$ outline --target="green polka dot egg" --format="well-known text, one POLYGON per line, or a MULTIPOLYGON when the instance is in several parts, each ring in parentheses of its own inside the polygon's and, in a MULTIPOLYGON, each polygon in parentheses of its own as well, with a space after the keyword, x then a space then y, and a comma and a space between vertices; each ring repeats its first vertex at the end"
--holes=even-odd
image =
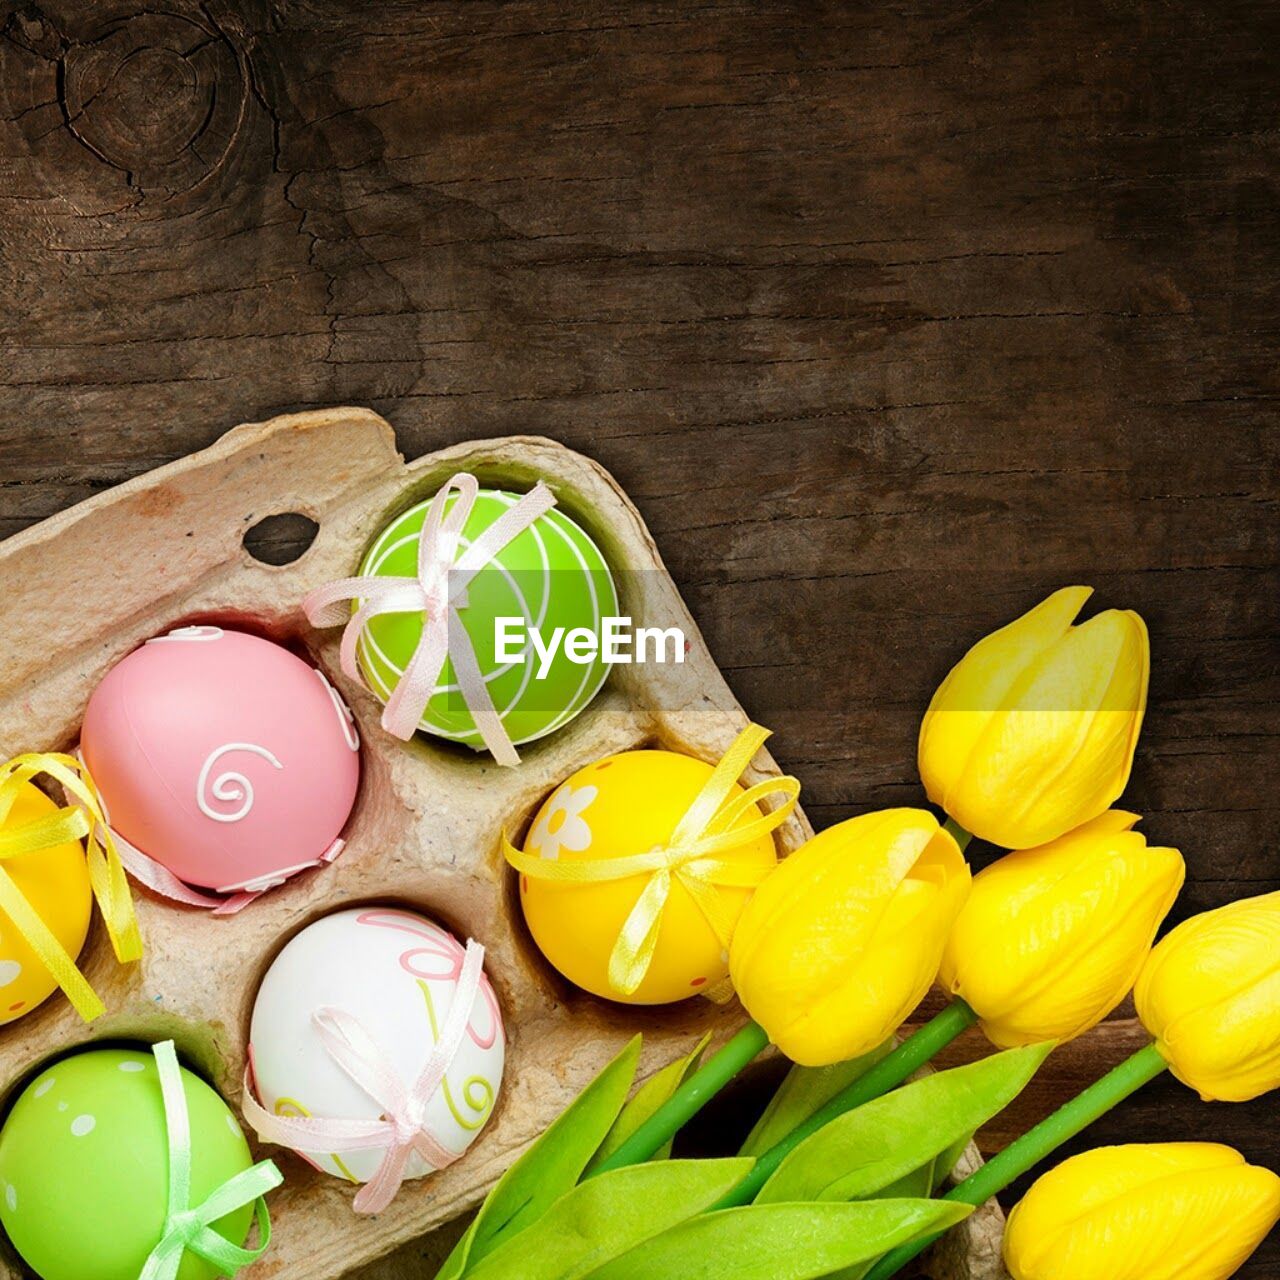
MULTIPOLYGON (((159 1075, 154 1058, 147 1050, 105 1049, 80 1053, 55 1062, 26 1086, 0 1131, 0 1221, 14 1247, 41 1280, 136 1280, 163 1233, 168 1205, 168 1139, 159 1075)), ((227 1180, 253 1165, 249 1149, 236 1119, 218 1093, 184 1068, 181 1073, 191 1126, 192 1174, 191 1204, 199 1204, 227 1180)), ((217 1221, 212 1228, 236 1245, 244 1243, 253 1222, 251 1204, 217 1221)), ((222 1272, 187 1250, 178 1267, 177 1280, 212 1280, 222 1272)))
MULTIPOLYGON (((556 628, 588 628, 598 639, 603 617, 618 614, 617 593, 611 572, 598 546, 573 519, 553 507, 519 533, 470 580, 460 618, 505 731, 515 746, 534 741, 566 725, 590 703, 605 681, 609 667, 598 655, 588 663, 573 662, 561 644, 543 678, 538 678, 543 664, 531 645, 530 626, 548 640, 556 628), (520 618, 522 626, 511 630, 519 639, 509 647, 521 653, 522 661, 500 661, 495 622, 499 618, 520 618)), ((422 616, 418 612, 374 616, 361 632, 356 651, 363 675, 374 693, 387 701, 422 639, 422 616)), ((430 501, 412 507, 383 529, 363 559, 360 576, 416 577, 420 534, 430 501)), ((461 693, 451 659, 445 665, 419 725, 425 731, 481 750, 484 744, 461 693)), ((459 552, 520 500, 520 495, 502 490, 481 489, 461 534, 459 552)), ((446 515, 457 500, 456 494, 446 501, 446 515)))

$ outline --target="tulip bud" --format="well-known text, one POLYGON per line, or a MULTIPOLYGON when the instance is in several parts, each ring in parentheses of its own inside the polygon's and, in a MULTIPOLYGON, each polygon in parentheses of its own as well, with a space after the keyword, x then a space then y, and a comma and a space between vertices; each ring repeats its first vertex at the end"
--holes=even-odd
POLYGON ((1147 957, 1161 921, 1173 905, 1186 875, 1182 855, 1173 848, 1148 847, 1144 836, 1132 830, 1138 816, 1113 809, 1049 844, 1009 854, 978 873, 943 954, 939 982, 975 1010, 990 1041, 1002 1048, 1077 1037, 1102 1020, 1130 991, 1147 957))
POLYGON ((1139 614, 1108 609, 1079 626, 1071 625, 1093 589, 1084 586, 1061 589, 1019 619, 979 641, 952 670, 935 693, 920 729, 919 769, 929 797, 971 833, 1006 848, 1021 849, 1046 843, 1101 814, 1120 796, 1127 782, 1146 705, 1149 662, 1148 636, 1139 614))
POLYGON ((1138 980, 1135 996, 1139 1016, 1175 1076, 1207 1100, 1248 1101, 1280 1086, 1280 891, 1235 902, 1189 919, 1168 934, 1153 951, 1138 980))
POLYGON ((1207 1142, 1105 1147, 1071 1158, 1039 1179, 1009 1217, 1004 1240, 1005 1261, 1015 1280, 1224 1280, 1235 1273, 1280 1218, 1280 1177, 1265 1169, 1251 1166, 1233 1149, 1207 1142))
POLYGON ((739 921, 731 946, 730 973, 743 1004, 784 1054, 803 1066, 823 1066, 865 1054, 888 1038, 917 1005, 934 980, 946 937, 970 888, 970 871, 954 838, 925 810, 898 808, 863 815, 829 828, 784 860, 759 887, 739 921))

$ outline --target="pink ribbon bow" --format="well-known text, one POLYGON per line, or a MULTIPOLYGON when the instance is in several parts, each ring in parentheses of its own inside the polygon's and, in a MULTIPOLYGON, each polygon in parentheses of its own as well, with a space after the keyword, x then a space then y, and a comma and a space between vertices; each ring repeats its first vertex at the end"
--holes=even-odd
MULTIPOLYGON (((237 890, 223 893, 205 892, 188 884, 127 839, 110 824, 110 816, 104 799, 99 795, 98 799, 117 850, 121 863, 132 877, 147 888, 168 900, 208 910, 215 916, 225 916, 237 914, 268 890, 277 886, 296 873, 329 864, 336 859, 345 847, 345 840, 337 837, 318 858, 245 884, 237 890)), ((82 751, 77 747, 74 758, 84 764, 82 751)), ((336 700, 337 696, 330 686, 330 691, 336 700)))
POLYGON ((268 890, 284 883, 285 879, 299 872, 328 864, 338 857, 346 844, 341 838, 335 839, 319 858, 299 865, 287 871, 270 875, 246 885, 243 889, 224 895, 204 892, 189 885, 112 829, 122 864, 137 881, 166 899, 209 910, 215 917, 237 914, 268 890))
POLYGON ((418 646, 387 701, 381 719, 384 730, 405 741, 418 729, 446 661, 451 659, 459 688, 484 744, 501 766, 517 765, 520 759, 495 707, 458 610, 467 607, 467 585, 510 541, 556 504, 555 497, 541 481, 457 554, 479 491, 478 479, 464 472, 450 478, 431 500, 418 542, 417 577, 359 576, 335 581, 310 591, 301 604, 313 626, 326 627, 345 623, 340 652, 342 669, 349 679, 365 685, 357 660, 357 644, 370 619, 383 614, 421 613, 422 631, 418 646), (456 493, 457 500, 446 514, 448 499, 456 493), (354 613, 350 612, 350 601, 358 603, 354 613))
POLYGON ((382 1118, 371 1120, 276 1115, 264 1109, 254 1096, 248 1070, 245 1079, 243 1112, 262 1140, 299 1150, 340 1154, 362 1150, 385 1149, 384 1157, 373 1178, 357 1194, 352 1205, 358 1214, 378 1214, 390 1204, 405 1179, 409 1158, 416 1153, 436 1171, 454 1163, 462 1153, 449 1150, 427 1128, 426 1111, 461 1047, 481 984, 484 948, 469 939, 454 995, 438 1037, 416 1081, 407 1088, 384 1051, 354 1015, 335 1007, 322 1007, 313 1013, 313 1023, 327 1052, 337 1064, 383 1111, 382 1118))

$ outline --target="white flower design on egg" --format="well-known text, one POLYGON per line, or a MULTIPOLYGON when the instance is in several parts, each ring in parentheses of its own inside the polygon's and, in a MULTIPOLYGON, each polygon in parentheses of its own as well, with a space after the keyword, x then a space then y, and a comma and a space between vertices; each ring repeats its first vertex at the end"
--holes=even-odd
POLYGON ((83 1137, 89 1135, 96 1127, 96 1118, 88 1114, 83 1114, 76 1117, 71 1124, 71 1133, 77 1137, 83 1137))
POLYGON ((540 857, 547 860, 557 859, 562 848, 576 853, 585 851, 592 842, 592 831, 582 814, 598 796, 598 788, 588 785, 577 788, 562 786, 553 796, 536 821, 528 837, 528 844, 536 849, 540 857))
POLYGON ((11 959, 0 960, 0 988, 6 987, 15 981, 21 976, 22 970, 21 964, 11 959))

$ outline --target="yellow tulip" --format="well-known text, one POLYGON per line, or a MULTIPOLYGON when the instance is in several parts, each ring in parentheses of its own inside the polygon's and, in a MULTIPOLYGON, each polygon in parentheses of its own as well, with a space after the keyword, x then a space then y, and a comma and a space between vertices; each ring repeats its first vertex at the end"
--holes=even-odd
POLYGON ((1001 1048, 1075 1038, 1102 1020, 1130 991, 1150 951, 1158 926, 1172 906, 1186 876, 1182 855, 1174 848, 1148 847, 1144 836, 1132 830, 1138 816, 1113 809, 1049 844, 1009 854, 978 873, 943 954, 940 984, 977 1011, 988 1039, 1001 1048))
POLYGON ((1132 611, 1106 610, 1078 626, 1071 625, 1093 589, 1079 586, 1061 589, 1019 619, 981 640, 958 662, 935 693, 921 726, 918 751, 920 772, 929 796, 970 833, 1009 849, 1043 845, 1104 812, 1120 796, 1127 782, 1146 705, 1150 649, 1143 619, 1132 611))
POLYGON ((971 875, 955 839, 925 810, 902 808, 871 813, 843 822, 817 836, 777 866, 757 890, 740 919, 730 950, 730 973, 744 1006, 786 1055, 803 1066, 827 1065, 867 1053, 890 1036, 921 1000, 935 978, 946 937, 968 893, 971 875))
POLYGON ((1280 1177, 1265 1169, 1251 1166, 1233 1149, 1207 1142, 1107 1147, 1073 1157, 1040 1178, 1010 1215, 1004 1241, 1005 1260, 1015 1280, 1224 1280, 1235 1273, 1280 1218, 1280 1177))
POLYGON ((1239 901, 1186 920, 1159 943, 1138 979, 1135 995, 1139 1015, 1173 1074, 1207 1100, 1248 1101, 1280 1086, 1280 891, 1239 901))

